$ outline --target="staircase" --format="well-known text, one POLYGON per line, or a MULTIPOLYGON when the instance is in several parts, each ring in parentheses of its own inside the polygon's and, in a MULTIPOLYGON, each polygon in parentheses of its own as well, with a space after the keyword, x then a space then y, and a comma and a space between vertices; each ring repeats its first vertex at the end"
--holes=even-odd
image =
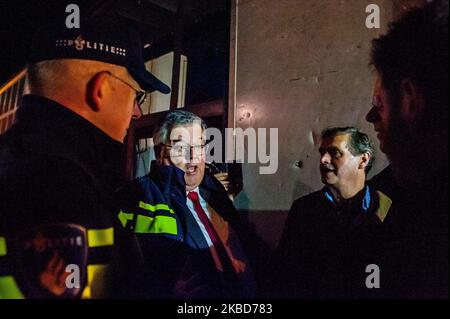
POLYGON ((0 87, 0 134, 2 134, 12 125, 14 121, 17 108, 20 104, 23 96, 27 91, 26 80, 26 70, 23 70, 17 74, 5 84, 0 87))

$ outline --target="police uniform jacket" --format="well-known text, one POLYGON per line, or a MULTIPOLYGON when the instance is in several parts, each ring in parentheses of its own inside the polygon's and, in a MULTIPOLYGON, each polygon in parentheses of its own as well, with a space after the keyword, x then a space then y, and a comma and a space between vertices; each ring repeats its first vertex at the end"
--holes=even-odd
MULTIPOLYGON (((122 145, 108 136, 88 121, 56 102, 39 96, 30 95, 23 97, 23 102, 18 110, 15 124, 0 139, 0 298, 58 298, 101 297, 109 294, 105 289, 105 281, 112 265, 119 268, 119 255, 127 259, 126 267, 133 268, 133 259, 128 255, 132 249, 126 244, 127 249, 120 253, 117 243, 130 239, 120 232, 123 227, 116 227, 117 213, 112 197, 113 191, 120 183, 120 160, 122 145)), ((118 274, 115 283, 120 281, 118 274)))

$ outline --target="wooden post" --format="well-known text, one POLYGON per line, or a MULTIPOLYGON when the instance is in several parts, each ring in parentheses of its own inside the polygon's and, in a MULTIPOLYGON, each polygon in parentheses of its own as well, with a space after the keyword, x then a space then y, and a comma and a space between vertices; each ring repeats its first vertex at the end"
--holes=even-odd
POLYGON ((131 180, 134 178, 135 170, 135 161, 136 163, 135 156, 135 143, 136 143, 135 139, 136 121, 138 120, 133 120, 130 125, 127 136, 125 144, 125 179, 127 180, 131 180))
POLYGON ((184 22, 185 17, 184 16, 185 0, 178 0, 177 19, 177 24, 175 28, 174 41, 174 57, 172 75, 172 89, 171 94, 170 109, 173 110, 177 108, 179 98, 178 93, 180 73, 180 63, 182 51, 183 36, 184 22))

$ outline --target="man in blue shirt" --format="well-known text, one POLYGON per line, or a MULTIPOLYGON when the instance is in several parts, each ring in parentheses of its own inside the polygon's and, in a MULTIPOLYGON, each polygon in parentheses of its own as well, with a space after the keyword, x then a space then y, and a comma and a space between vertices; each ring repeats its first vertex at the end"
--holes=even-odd
POLYGON ((320 170, 322 182, 326 185, 323 189, 303 197, 294 202, 288 216, 282 238, 276 254, 278 295, 288 298, 335 298, 368 297, 370 292, 365 283, 367 266, 378 262, 376 256, 376 237, 390 206, 389 198, 366 185, 366 176, 372 165, 374 158, 373 146, 368 136, 353 127, 327 129, 322 134, 322 141, 319 149, 320 155, 320 170))

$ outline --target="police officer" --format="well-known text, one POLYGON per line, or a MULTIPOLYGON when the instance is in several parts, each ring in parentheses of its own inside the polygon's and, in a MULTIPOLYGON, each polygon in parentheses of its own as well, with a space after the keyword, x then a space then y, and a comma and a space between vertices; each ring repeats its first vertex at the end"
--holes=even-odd
POLYGON ((127 25, 94 25, 86 22, 78 29, 68 29, 64 26, 53 25, 38 32, 32 46, 28 69, 30 95, 25 95, 17 113, 15 124, 0 139, 0 298, 70 298, 111 296, 111 292, 105 291, 105 281, 111 265, 121 265, 117 255, 123 255, 133 268, 133 261, 130 257, 132 238, 120 233, 116 227, 117 213, 111 194, 120 183, 122 144, 132 117, 140 116, 139 104, 143 102, 148 92, 156 90, 167 93, 171 90, 145 69, 140 39, 136 31, 127 25))

